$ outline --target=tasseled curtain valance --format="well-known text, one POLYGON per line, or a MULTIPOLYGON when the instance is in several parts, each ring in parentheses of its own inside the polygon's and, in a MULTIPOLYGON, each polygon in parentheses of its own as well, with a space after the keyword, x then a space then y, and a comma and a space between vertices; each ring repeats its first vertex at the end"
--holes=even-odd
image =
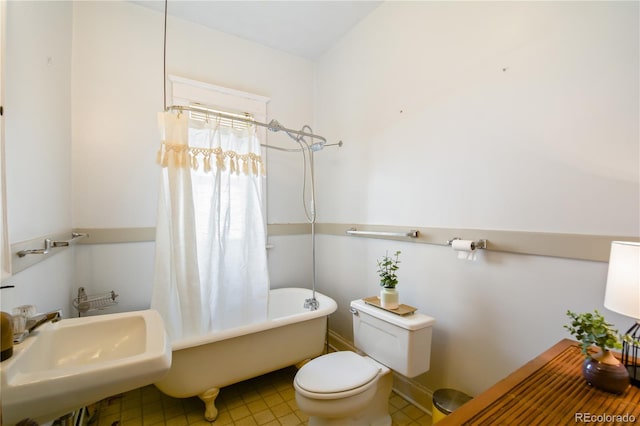
POLYGON ((157 162, 163 167, 192 168, 197 171, 202 163, 204 173, 212 170, 212 157, 215 157, 215 165, 218 170, 228 170, 232 173, 238 174, 241 172, 247 175, 251 174, 256 175, 266 175, 266 171, 261 156, 254 153, 241 154, 234 151, 223 151, 221 147, 211 148, 190 147, 183 144, 174 144, 163 141, 157 155, 157 162))

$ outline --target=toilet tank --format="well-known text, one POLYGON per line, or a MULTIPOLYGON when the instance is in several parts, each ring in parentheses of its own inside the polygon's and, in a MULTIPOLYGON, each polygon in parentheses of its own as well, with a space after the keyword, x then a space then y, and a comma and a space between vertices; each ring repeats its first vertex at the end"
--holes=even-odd
POLYGON ((435 322, 434 318, 420 313, 416 313, 405 316, 401 316, 367 304, 362 300, 353 300, 351 304, 353 315, 353 326, 355 346, 365 354, 395 371, 407 377, 414 377, 429 371, 432 333, 432 326, 435 322))

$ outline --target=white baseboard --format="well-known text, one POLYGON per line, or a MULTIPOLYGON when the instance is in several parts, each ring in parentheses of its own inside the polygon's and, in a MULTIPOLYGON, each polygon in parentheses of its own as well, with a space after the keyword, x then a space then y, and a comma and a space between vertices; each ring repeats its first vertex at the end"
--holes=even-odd
MULTIPOLYGON (((423 385, 409 378, 403 376, 394 372, 393 391, 401 396, 431 416, 432 399, 433 391, 427 388, 423 385)), ((362 352, 357 349, 352 342, 344 338, 338 334, 330 330, 329 333, 329 347, 336 351, 342 351, 347 350, 362 354, 362 352)))

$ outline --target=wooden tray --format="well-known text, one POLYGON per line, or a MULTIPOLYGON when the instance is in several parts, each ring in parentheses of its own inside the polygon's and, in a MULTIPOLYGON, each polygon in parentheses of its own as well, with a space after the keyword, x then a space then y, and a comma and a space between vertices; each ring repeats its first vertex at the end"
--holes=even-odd
POLYGON ((408 305, 403 304, 399 305, 399 307, 395 309, 389 309, 381 306, 380 298, 377 296, 371 296, 373 297, 362 298, 363 301, 368 304, 392 313, 403 316, 413 314, 418 309, 408 305))

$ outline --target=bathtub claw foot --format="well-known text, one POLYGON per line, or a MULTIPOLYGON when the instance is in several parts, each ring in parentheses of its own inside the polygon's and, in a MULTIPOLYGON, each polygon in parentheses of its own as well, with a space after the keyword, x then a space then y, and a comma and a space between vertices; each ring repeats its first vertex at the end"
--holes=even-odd
POLYGON ((215 405, 215 401, 220 392, 220 388, 212 388, 198 395, 199 398, 204 402, 205 406, 205 412, 204 416, 207 421, 212 422, 216 419, 218 415, 218 411, 215 405))

